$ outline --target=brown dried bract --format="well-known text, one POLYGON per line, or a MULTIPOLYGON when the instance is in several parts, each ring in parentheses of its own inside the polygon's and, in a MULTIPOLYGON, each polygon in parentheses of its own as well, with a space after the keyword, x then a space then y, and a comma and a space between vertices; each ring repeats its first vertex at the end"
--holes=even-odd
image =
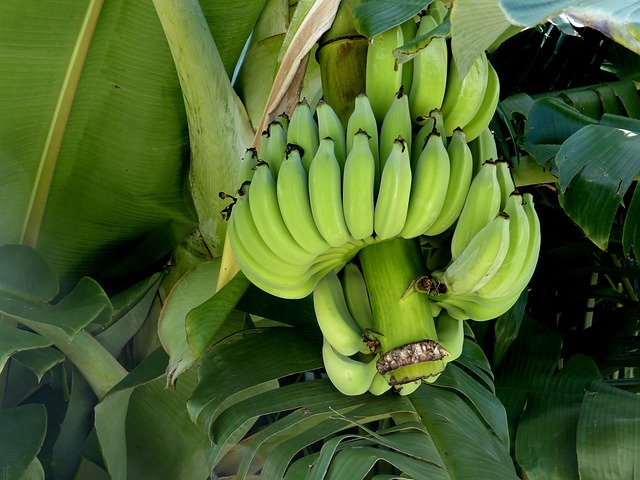
POLYGON ((383 375, 403 367, 420 363, 439 360, 451 354, 446 349, 436 342, 432 340, 424 340, 397 347, 381 355, 380 359, 377 361, 376 366, 379 373, 383 375))

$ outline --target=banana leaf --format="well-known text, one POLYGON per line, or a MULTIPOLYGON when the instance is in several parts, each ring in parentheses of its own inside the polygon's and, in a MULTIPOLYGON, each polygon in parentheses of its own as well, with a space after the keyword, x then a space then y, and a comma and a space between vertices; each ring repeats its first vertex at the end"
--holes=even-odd
POLYGON ((40 463, 36 456, 44 440, 47 427, 47 417, 46 410, 43 406, 36 403, 8 409, 0 410, 0 450, 2 454, 3 477, 9 480, 20 480, 25 478, 34 479, 44 479, 44 472, 40 463))

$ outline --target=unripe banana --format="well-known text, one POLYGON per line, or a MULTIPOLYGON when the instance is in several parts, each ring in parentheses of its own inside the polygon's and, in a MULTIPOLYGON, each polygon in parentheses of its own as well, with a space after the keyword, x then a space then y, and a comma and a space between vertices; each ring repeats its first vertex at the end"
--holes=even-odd
MULTIPOLYGON (((290 277, 294 279, 305 275, 310 266, 310 263, 302 265, 294 265, 276 255, 271 249, 259 232, 252 217, 249 203, 250 185, 246 182, 238 192, 238 196, 232 210, 229 225, 229 229, 233 231, 232 240, 232 248, 235 248, 237 243, 241 243, 247 246, 252 258, 256 258, 260 260, 264 268, 269 271, 273 271, 282 276, 290 277)), ((239 248, 235 256, 241 256, 242 252, 239 248)), ((250 259, 245 259, 244 264, 251 264, 250 259)))
POLYGON ((355 134, 352 147, 348 155, 344 166, 343 187, 343 206, 345 222, 351 235, 354 239, 364 239, 369 237, 373 234, 374 220, 375 193, 374 188, 376 169, 376 164, 369 145, 369 136, 362 129, 355 134))
POLYGON ((447 87, 442 107, 442 111, 446 136, 450 136, 455 128, 462 128, 471 121, 478 111, 483 100, 487 85, 488 73, 488 61, 486 55, 482 53, 475 59, 466 75, 461 78, 458 70, 458 66, 454 56, 451 60, 448 73, 447 87))
POLYGON ((420 235, 429 229, 438 217, 445 203, 450 176, 450 158, 439 134, 433 133, 428 137, 426 145, 418 160, 412 180, 411 192, 406 220, 400 235, 405 238, 412 238, 420 235))
MULTIPOLYGON (((403 87, 405 92, 410 92, 412 87, 414 63, 412 59, 402 64, 402 77, 401 84, 403 87)), ((403 35, 403 42, 406 43, 415 38, 417 31, 416 17, 412 17, 401 24, 403 35)))
POLYGON ((450 163, 450 175, 443 207, 438 217, 423 234, 431 236, 437 235, 447 230, 458 219, 464 204, 471 183, 473 171, 473 160, 471 152, 465 139, 464 131, 460 129, 456 129, 452 135, 447 150, 450 163))
POLYGON ((486 127, 476 139, 468 142, 474 159, 474 176, 479 172, 483 164, 487 161, 497 161, 498 157, 497 147, 494 135, 490 128, 486 127))
POLYGON ((238 173, 239 185, 246 181, 250 181, 253 176, 255 168, 258 162, 258 157, 256 149, 251 147, 246 150, 244 155, 241 160, 238 173))
POLYGON ((476 292, 465 295, 445 295, 440 298, 432 298, 452 317, 459 320, 464 320, 471 319, 475 321, 485 321, 494 319, 508 311, 517 301, 522 291, 515 291, 504 297, 488 298, 481 296, 476 292))
POLYGON ((448 292, 453 295, 464 295, 478 290, 488 282, 499 268, 504 260, 509 247, 509 229, 510 221, 508 215, 500 213, 474 236, 459 256, 442 272, 434 272, 434 276, 446 285, 448 292))
POLYGON ((294 109, 290 119, 287 131, 287 143, 299 146, 302 150, 301 158, 306 171, 308 171, 311 163, 316 153, 319 146, 319 130, 310 106, 307 101, 304 99, 298 103, 294 109))
POLYGON ((332 107, 327 103, 322 100, 317 103, 316 112, 318 123, 318 131, 320 139, 328 137, 334 139, 334 146, 336 157, 341 167, 344 167, 347 151, 345 132, 342 122, 332 107))
POLYGON ((363 93, 356 96, 354 104, 354 110, 350 116, 347 125, 346 137, 347 153, 352 150, 356 133, 361 129, 369 135, 369 146, 375 161, 376 169, 376 179, 374 187, 376 191, 380 180, 381 170, 379 160, 379 133, 376 119, 367 96, 363 93))
POLYGON ((442 24, 449 10, 445 4, 444 0, 434 0, 429 6, 428 13, 436 20, 438 24, 442 24))
POLYGON ((381 240, 392 238, 396 236, 402 231, 406 219, 411 189, 412 176, 409 151, 404 140, 400 138, 394 142, 394 146, 390 155, 386 162, 381 178, 380 186, 374 212, 374 228, 376 235, 376 239, 381 240))
POLYGON ((277 195, 277 184, 267 163, 261 162, 256 166, 248 195, 251 212, 256 226, 262 237, 276 254, 284 260, 297 265, 307 265, 315 259, 316 255, 306 250, 297 243, 287 227, 280 210, 277 195))
POLYGON ((463 127, 469 142, 477 138, 484 129, 488 127, 495 113, 499 101, 500 91, 500 84, 498 75, 493 66, 488 61, 488 69, 487 84, 483 100, 475 116, 463 127))
POLYGON ((350 262, 345 265, 342 271, 342 278, 341 282, 347 307, 353 318, 362 331, 374 328, 374 322, 373 315, 365 280, 360 268, 354 263, 350 262))
POLYGON ((291 234, 298 244, 311 253, 320 254, 332 248, 324 239, 318 230, 314 220, 309 199, 308 176, 302 164, 298 148, 291 148, 282 164, 277 180, 277 192, 278 204, 284 221, 291 234))
POLYGON ((460 357, 462 353, 464 342, 464 321, 458 320, 452 317, 445 311, 441 311, 436 320, 436 327, 438 334, 438 342, 451 354, 443 358, 444 363, 448 363, 460 357))
POLYGON ((422 384, 422 380, 419 380, 396 386, 395 388, 398 393, 402 396, 406 396, 411 394, 415 392, 422 384))
MULTIPOLYGON (((449 55, 446 39, 441 37, 433 37, 428 45, 413 57, 413 78, 409 95, 411 117, 414 122, 419 118, 428 116, 433 109, 441 109, 447 85, 448 59, 449 55)), ((425 35, 439 25, 431 15, 423 15, 420 20, 417 35, 425 35)))
POLYGON ((451 241, 451 253, 454 260, 459 256, 475 235, 486 225, 495 218, 499 211, 501 195, 496 173, 496 165, 492 162, 486 162, 472 181, 462 210, 459 217, 451 241))
POLYGON ((509 164, 506 160, 499 160, 494 163, 496 163, 496 173, 501 192, 501 198, 500 209, 504 210, 511 196, 515 189, 515 184, 511 175, 509 164))
POLYGON ((379 143, 379 147, 380 169, 384 170, 384 163, 389 156, 393 147, 395 140, 399 137, 403 138, 406 143, 406 147, 411 153, 412 131, 412 124, 409 106, 409 97, 401 88, 395 96, 391 105, 386 113, 380 130, 379 143))
POLYGON ((366 393, 370 387, 375 375, 378 373, 375 366, 376 360, 375 358, 366 363, 362 362, 341 354, 335 350, 329 342, 325 338, 323 342, 322 354, 324 366, 327 374, 332 383, 339 391, 345 395, 354 396, 366 393))
POLYGON ((269 124, 266 131, 262 133, 262 137, 259 152, 259 159, 268 163, 271 169, 273 175, 276 179, 287 148, 287 133, 281 123, 274 121, 269 124))
POLYGON ((430 117, 433 117, 435 120, 435 128, 437 132, 441 134, 445 147, 448 146, 447 139, 450 135, 446 133, 444 125, 444 119, 442 111, 439 109, 433 109, 430 113, 430 117))
POLYGON ((431 133, 436 132, 435 125, 435 118, 430 116, 421 120, 424 122, 413 139, 411 158, 412 171, 415 171, 418 160, 426 144, 427 139, 431 133))
POLYGON ((402 29, 399 25, 374 36, 370 39, 367 54, 365 80, 365 90, 370 102, 378 124, 382 124, 385 115, 392 103, 395 94, 400 90, 402 79, 402 65, 398 65, 392 51, 404 44, 402 29))
POLYGON ((513 287, 525 266, 524 265, 527 256, 528 246, 530 239, 530 231, 529 220, 524 209, 522 196, 516 192, 510 196, 504 211, 510 218, 509 248, 503 263, 490 280, 482 287, 477 290, 479 295, 487 297, 498 297, 507 295, 513 287))
POLYGON ((391 389, 391 385, 389 384, 384 376, 376 372, 376 374, 373 378, 371 384, 369 388, 369 392, 375 396, 379 396, 383 394, 391 389))
POLYGON ((288 128, 290 120, 289 116, 284 112, 277 116, 275 121, 279 122, 281 124, 285 131, 288 131, 288 128))
POLYGON ((333 247, 338 247, 353 240, 345 221, 342 198, 342 172, 334 152, 334 141, 330 138, 321 139, 320 145, 309 169, 309 195, 312 214, 318 230, 325 240, 333 247))
POLYGON ((340 280, 335 272, 330 272, 318 282, 313 292, 313 302, 317 321, 324 337, 339 354, 349 356, 358 352, 369 353, 369 348, 364 340, 362 331, 355 322, 348 309, 340 280))

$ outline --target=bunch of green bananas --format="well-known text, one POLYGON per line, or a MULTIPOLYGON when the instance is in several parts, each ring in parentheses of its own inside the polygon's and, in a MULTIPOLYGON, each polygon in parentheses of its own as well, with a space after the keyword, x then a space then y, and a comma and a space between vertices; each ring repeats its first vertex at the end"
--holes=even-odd
POLYGON ((404 43, 404 30, 420 35, 437 27, 436 15, 423 15, 413 31, 401 25, 371 39, 367 53, 366 90, 353 100, 353 109, 345 126, 329 103, 321 101, 314 108, 302 99, 290 116, 280 115, 263 133, 259 149, 248 149, 241 165, 242 183, 231 212, 227 235, 236 258, 246 277, 265 292, 284 298, 302 298, 312 293, 317 320, 324 338, 323 357, 327 374, 337 388, 346 395, 380 394, 392 388, 404 395, 413 392, 423 380, 434 381, 449 362, 460 356, 464 339, 464 319, 485 320, 499 316, 513 305, 533 274, 540 246, 540 226, 531 195, 517 192, 506 162, 498 161, 495 141, 488 125, 495 111, 499 89, 498 77, 483 53, 466 76, 460 77, 445 40, 436 37, 409 63, 396 68, 391 51, 404 43), (451 238, 440 247, 447 259, 429 272, 420 246, 436 238, 451 238))

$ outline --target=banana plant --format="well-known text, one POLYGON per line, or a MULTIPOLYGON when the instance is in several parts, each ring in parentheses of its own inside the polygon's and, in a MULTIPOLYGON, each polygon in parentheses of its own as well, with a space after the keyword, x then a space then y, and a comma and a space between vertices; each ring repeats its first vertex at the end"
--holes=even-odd
MULTIPOLYGON (((5 1, 0 86, 5 112, 0 123, 5 172, 0 250, 0 463, 7 478, 211 478, 520 478, 628 478, 637 467, 637 384, 631 368, 637 360, 637 237, 638 195, 631 195, 638 166, 611 160, 636 156, 637 91, 628 78, 637 72, 637 10, 631 5, 603 8, 602 2, 485 2, 317 0, 232 2, 156 0, 85 1, 47 7, 5 1), (425 89, 397 89, 378 107, 349 124, 374 99, 375 66, 367 67, 367 49, 402 32, 402 42, 377 52, 393 66, 386 72, 406 87, 423 54, 444 55, 461 81, 471 74, 489 77, 491 65, 503 91, 477 101, 484 118, 463 117, 463 83, 440 112, 409 102, 425 89), (506 68, 523 46, 549 55, 535 57, 548 66, 578 33, 588 39, 595 31, 601 57, 607 61, 607 85, 576 85, 559 75, 554 84, 535 91, 526 66, 506 68), (430 236, 418 206, 411 207, 409 172, 416 173, 422 146, 438 154, 439 180, 466 172, 457 196, 438 200, 451 211, 432 221, 443 230, 430 236), (487 175, 503 214, 491 223, 494 262, 474 263, 481 242, 449 249, 454 230, 479 229, 480 210, 468 210, 460 223, 468 188, 487 175), (297 236, 310 238, 309 228, 318 229, 311 256, 274 227, 273 193, 252 196, 260 187, 285 177, 313 176, 307 192, 282 181, 293 218, 306 199, 312 219, 297 236), (514 218, 528 218, 505 194, 516 188, 538 214, 541 244, 530 242, 526 255, 512 255, 504 245, 514 218), (489 271, 495 284, 504 258, 518 258, 530 267, 506 302, 482 316, 478 306, 506 285, 479 285, 489 271), (298 146, 264 163, 259 156, 282 131, 298 146), (328 239, 336 230, 329 206, 340 199, 348 240, 328 239), (491 130, 476 127, 473 142, 461 141, 455 124, 483 125, 491 120, 491 130), (394 365, 408 354, 429 359, 404 368, 417 377, 399 375, 394 365), (318 271, 301 287, 288 282, 311 263, 318 271), (433 28, 419 30, 413 19, 428 12, 433 28), (349 178, 341 199, 326 185, 349 178), (377 213, 360 214, 376 198, 387 199, 377 213), (389 320, 411 316, 429 320, 420 326, 389 320), (537 42, 541 32, 551 39, 560 31, 561 42, 537 42), (404 176, 404 188, 397 197, 392 186, 404 176), (551 430, 559 432, 550 443, 538 441, 551 430)), ((512 231, 522 239, 536 222, 512 231)), ((429 192, 422 178, 415 191, 429 192)), ((598 79, 591 69, 581 81, 598 79)))

